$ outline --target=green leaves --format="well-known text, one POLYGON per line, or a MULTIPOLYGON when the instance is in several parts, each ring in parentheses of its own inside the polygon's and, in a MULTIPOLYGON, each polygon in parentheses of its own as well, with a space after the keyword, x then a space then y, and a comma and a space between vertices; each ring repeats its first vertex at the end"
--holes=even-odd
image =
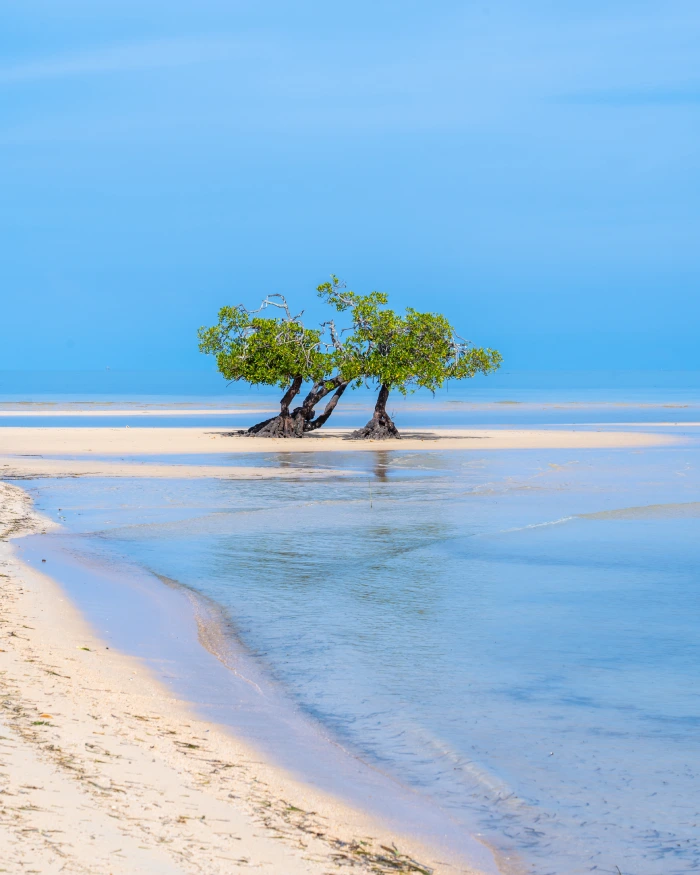
MULTIPOLYGON (((284 389, 295 377, 301 377, 303 381, 317 382, 329 374, 333 366, 332 357, 322 349, 320 329, 307 329, 298 318, 290 316, 286 303, 282 297, 285 316, 265 317, 257 315, 258 311, 250 311, 242 306, 220 308, 218 323, 213 327, 199 329, 200 351, 216 356, 218 370, 227 380, 248 382, 254 385, 278 385, 284 389)), ((261 310, 267 306, 264 301, 261 310)))
POLYGON ((389 298, 384 293, 374 292, 363 296, 348 290, 334 275, 330 281, 318 287, 317 293, 340 313, 349 312, 352 322, 352 333, 343 341, 346 354, 345 364, 339 364, 340 368, 354 366, 360 381, 369 379, 394 388, 406 395, 420 387, 434 391, 442 386, 447 380, 473 377, 477 372, 486 374, 500 367, 501 355, 495 350, 475 347, 458 337, 449 321, 441 314, 423 313, 407 307, 404 317, 385 307, 389 298))
POLYGON ((420 387, 434 391, 451 379, 459 380, 495 371, 503 360, 497 350, 476 347, 460 338, 445 316, 435 313, 424 313, 408 307, 402 316, 387 307, 388 295, 376 291, 364 296, 351 291, 334 275, 330 281, 318 286, 317 293, 331 309, 344 316, 345 327, 339 329, 332 318, 317 328, 305 328, 300 316, 292 316, 284 296, 274 294, 265 299, 258 310, 249 310, 241 305, 221 307, 216 325, 199 330, 199 349, 215 356, 218 369, 226 379, 260 385, 278 385, 284 389, 294 378, 327 386, 330 380, 340 378, 357 386, 368 380, 394 388, 406 395, 420 387), (259 315, 270 307, 279 308, 279 315, 259 315))

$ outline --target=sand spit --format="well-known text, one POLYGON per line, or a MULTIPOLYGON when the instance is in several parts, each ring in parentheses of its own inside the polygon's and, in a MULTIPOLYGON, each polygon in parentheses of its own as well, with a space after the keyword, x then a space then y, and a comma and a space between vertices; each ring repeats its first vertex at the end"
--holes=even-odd
MULTIPOLYGON (((65 477, 88 476, 111 477, 260 479, 264 478, 303 479, 329 477, 328 470, 310 466, 292 468, 199 464, 168 460, 168 456, 262 453, 266 454, 438 450, 486 451, 530 449, 606 449, 660 446, 683 442, 683 436, 633 431, 483 429, 406 432, 400 441, 351 441, 346 439, 349 431, 331 431, 300 440, 255 438, 220 430, 196 428, 76 428, 66 427, 16 428, 0 427, 0 479, 18 480, 36 477, 65 477), (153 461, 143 460, 144 456, 161 456, 153 461)), ((333 476, 345 474, 341 468, 333 468, 333 476)))
MULTIPOLYGON (((120 477, 193 479, 200 478, 214 478, 236 480, 258 480, 263 478, 286 479, 328 478, 329 472, 324 470, 297 466, 293 469, 277 469, 249 466, 235 466, 183 464, 160 464, 137 461, 123 461, 99 460, 26 458, 0 455, 0 477, 9 480, 20 480, 41 477, 63 478, 68 477, 120 477)), ((333 469, 333 477, 341 476, 345 473, 339 469, 333 469)))
POLYGON ((199 719, 150 676, 140 661, 106 648, 51 579, 17 561, 7 538, 44 529, 52 525, 32 512, 28 496, 16 486, 0 483, 0 855, 2 871, 126 875, 137 873, 230 873, 249 869, 272 875, 410 872, 467 873, 463 866, 437 861, 424 849, 389 833, 362 814, 299 783, 265 762, 218 726, 199 719))
MULTIPOLYGON (((313 453, 334 451, 355 452, 428 449, 453 450, 474 450, 612 448, 633 448, 668 445, 684 440, 680 435, 621 430, 531 429, 479 429, 406 431, 401 441, 346 441, 349 430, 324 431, 300 440, 269 439, 235 435, 222 429, 182 428, 157 428, 3 427, 0 431, 0 456, 12 456, 12 465, 36 466, 38 457, 103 456, 245 453, 313 453)), ((10 460, 0 458, 0 465, 10 466, 10 460)))

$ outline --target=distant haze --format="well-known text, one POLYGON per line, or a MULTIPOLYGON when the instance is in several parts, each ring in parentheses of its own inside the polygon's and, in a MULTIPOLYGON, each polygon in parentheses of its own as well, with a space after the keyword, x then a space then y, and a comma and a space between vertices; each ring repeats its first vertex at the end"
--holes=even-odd
POLYGON ((256 304, 265 293, 282 291, 315 322, 321 318, 313 288, 334 271, 358 291, 386 290, 396 306, 443 310, 466 338, 500 348, 510 369, 699 369, 700 224, 700 8, 695 2, 622 0, 552 3, 359 0, 355 3, 137 0, 25 0, 4 8, 0 58, 0 233, 3 239, 0 370, 207 370, 213 366, 197 352, 196 331, 224 303, 256 304))

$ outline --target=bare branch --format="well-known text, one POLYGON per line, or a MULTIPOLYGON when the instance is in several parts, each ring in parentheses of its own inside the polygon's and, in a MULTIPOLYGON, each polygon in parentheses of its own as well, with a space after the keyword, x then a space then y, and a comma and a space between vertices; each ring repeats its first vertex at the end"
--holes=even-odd
POLYGON ((326 348, 333 347, 339 352, 345 352, 336 328, 334 320, 330 320, 322 323, 321 324, 322 329, 328 327, 331 338, 331 344, 325 344, 326 348))
POLYGON ((274 293, 265 298, 258 309, 252 310, 246 309, 243 305, 239 305, 246 313, 251 314, 262 312, 269 306, 276 307, 285 311, 286 319, 289 322, 299 323, 304 313, 303 309, 297 316, 292 316, 285 296, 279 293, 274 293), (282 303, 272 300, 274 298, 279 298, 282 303))

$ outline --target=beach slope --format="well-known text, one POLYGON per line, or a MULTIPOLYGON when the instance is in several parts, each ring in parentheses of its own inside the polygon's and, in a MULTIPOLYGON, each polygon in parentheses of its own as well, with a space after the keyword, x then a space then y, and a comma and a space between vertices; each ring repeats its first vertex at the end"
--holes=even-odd
MULTIPOLYGON (((0 478, 15 479, 48 476, 103 476, 256 479, 263 477, 293 478, 327 476, 327 470, 314 469, 312 455, 338 451, 344 453, 428 450, 482 452, 501 450, 600 449, 637 449, 678 444, 683 441, 682 435, 641 430, 537 429, 500 429, 436 430, 405 433, 401 440, 383 441, 347 441, 349 430, 324 432, 301 440, 269 439, 233 434, 220 429, 185 428, 5 427, 0 430, 0 478), (211 463, 204 463, 203 457, 249 453, 280 454, 309 454, 309 466, 286 469, 233 464, 213 458, 211 463)), ((333 473, 343 473, 338 467, 333 473)))
POLYGON ((141 873, 227 873, 244 870, 275 874, 356 872, 470 872, 464 866, 435 859, 431 852, 398 838, 350 808, 303 785, 268 764, 218 726, 199 719, 150 676, 140 661, 106 648, 50 578, 17 562, 8 538, 39 531, 52 524, 33 513, 27 493, 13 485, 0 483, 0 702, 0 867, 1 871, 109 875, 141 873))

